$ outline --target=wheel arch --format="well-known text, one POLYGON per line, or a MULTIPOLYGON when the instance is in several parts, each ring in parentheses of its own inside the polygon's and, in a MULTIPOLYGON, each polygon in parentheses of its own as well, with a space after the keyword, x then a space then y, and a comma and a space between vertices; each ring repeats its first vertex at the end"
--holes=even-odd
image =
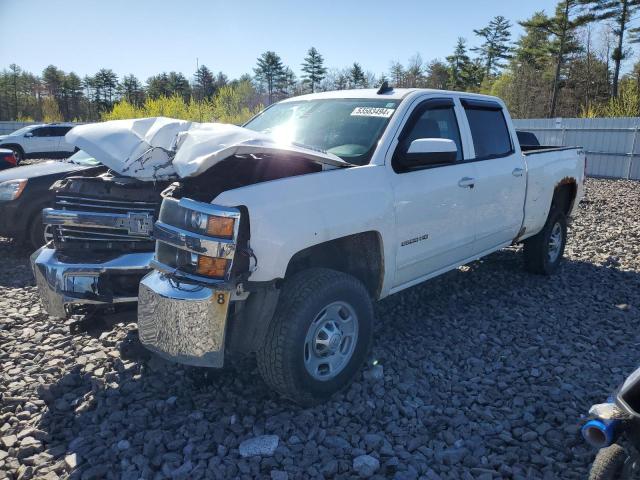
POLYGON ((367 231, 337 238, 308 247, 295 253, 289 261, 286 269, 285 278, 289 278, 300 271, 310 268, 327 268, 339 271, 353 276, 362 282, 373 299, 378 299, 381 294, 384 276, 384 253, 382 235, 377 231, 367 231))
POLYGON ((576 179, 571 177, 565 177, 555 186, 551 204, 551 209, 558 208, 568 217, 573 210, 575 201, 577 197, 578 188, 576 179))

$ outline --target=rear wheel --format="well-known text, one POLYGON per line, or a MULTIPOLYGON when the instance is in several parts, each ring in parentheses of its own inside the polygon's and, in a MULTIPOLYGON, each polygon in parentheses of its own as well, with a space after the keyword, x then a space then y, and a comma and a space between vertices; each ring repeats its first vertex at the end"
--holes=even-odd
POLYGON ((524 241, 524 252, 525 268, 532 273, 547 275, 554 273, 558 267, 563 257, 567 236, 567 222, 565 214, 560 210, 552 206, 552 207, 544 227, 538 234, 524 241))
POLYGON ((610 446, 599 450, 595 458, 590 471, 588 480, 614 480, 621 479, 625 462, 628 456, 624 448, 616 443, 610 446))
POLYGON ((265 341, 257 356, 259 371, 267 384, 282 395, 300 404, 311 405, 325 400, 349 383, 365 360, 372 339, 373 307, 365 286, 354 277, 334 270, 314 268, 296 274, 284 284, 279 303, 266 335, 265 341))

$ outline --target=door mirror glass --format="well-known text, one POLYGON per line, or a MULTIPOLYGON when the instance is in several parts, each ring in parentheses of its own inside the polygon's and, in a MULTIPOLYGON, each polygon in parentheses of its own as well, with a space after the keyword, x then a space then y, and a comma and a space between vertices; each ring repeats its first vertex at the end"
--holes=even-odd
POLYGON ((454 141, 446 138, 420 138, 412 141, 404 155, 402 155, 401 162, 403 167, 408 169, 434 165, 456 163, 457 147, 454 141))

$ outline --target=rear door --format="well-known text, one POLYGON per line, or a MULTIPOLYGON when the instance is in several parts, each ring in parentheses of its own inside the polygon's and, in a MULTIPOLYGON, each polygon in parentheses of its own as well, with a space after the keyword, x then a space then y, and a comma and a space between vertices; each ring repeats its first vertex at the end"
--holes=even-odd
POLYGON ((66 142, 65 137, 66 133, 73 127, 67 126, 56 126, 52 127, 54 135, 57 139, 56 151, 65 152, 72 152, 76 149, 74 146, 66 142))
POLYGON ((419 281, 425 277, 472 255, 474 238, 473 221, 473 190, 469 185, 475 175, 475 164, 464 162, 464 151, 460 132, 459 117, 464 114, 451 98, 430 98, 418 104, 401 130, 391 163, 391 180, 394 192, 394 203, 397 227, 396 278, 394 286, 398 288, 419 281), (397 157, 404 154, 411 141, 420 138, 447 138, 453 140, 457 147, 457 163, 426 166, 408 171, 403 171, 397 167, 397 157))
POLYGON ((480 253, 510 241, 516 237, 522 225, 526 190, 526 181, 525 160, 514 140, 510 128, 510 119, 500 103, 493 101, 461 98, 461 103, 464 108, 473 143, 476 172, 474 207, 474 217, 476 236, 475 250, 480 253))

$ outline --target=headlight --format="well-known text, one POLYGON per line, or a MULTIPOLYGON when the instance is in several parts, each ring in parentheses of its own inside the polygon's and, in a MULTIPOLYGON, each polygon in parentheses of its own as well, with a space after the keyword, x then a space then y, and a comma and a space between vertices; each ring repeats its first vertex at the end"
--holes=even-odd
POLYGON ((232 239, 234 235, 235 225, 235 218, 228 217, 208 215, 205 213, 197 211, 189 211, 187 220, 187 224, 193 228, 200 231, 200 233, 218 238, 228 239, 232 239))
POLYGON ((0 201, 9 201, 17 199, 23 191, 27 183, 28 179, 17 179, 0 183, 0 201))

